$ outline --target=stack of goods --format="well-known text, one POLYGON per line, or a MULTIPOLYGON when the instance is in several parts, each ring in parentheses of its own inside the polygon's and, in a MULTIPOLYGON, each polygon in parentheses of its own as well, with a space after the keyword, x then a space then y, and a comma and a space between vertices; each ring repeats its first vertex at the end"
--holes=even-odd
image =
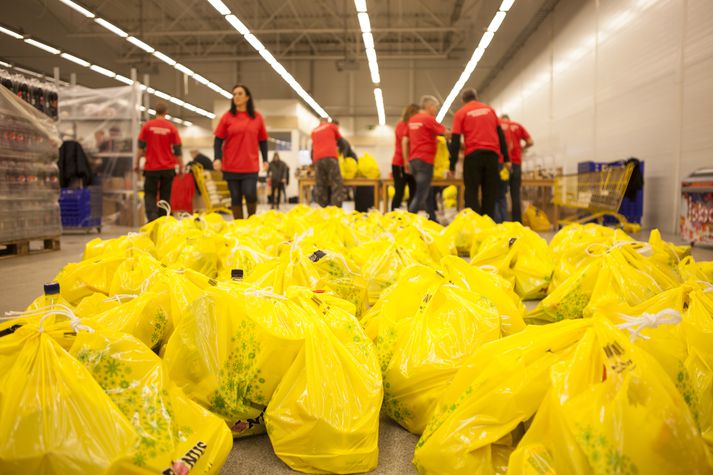
POLYGON ((0 87, 0 242, 58 236, 61 231, 60 224, 58 171, 56 163, 59 140, 54 122, 4 87, 0 87))
POLYGON ((653 231, 647 243, 599 226, 569 226, 556 235, 550 245, 531 230, 513 222, 499 225, 468 210, 446 228, 406 212, 348 214, 337 208, 315 209, 298 206, 287 213, 269 212, 231 223, 212 213, 179 220, 165 216, 124 237, 88 242, 82 261, 66 265, 42 297, 0 325, 0 365, 7 376, 0 385, 0 472, 19 473, 52 464, 56 473, 181 473, 199 466, 198 473, 217 473, 234 440, 266 432, 276 455, 292 469, 308 473, 360 473, 377 466, 380 411, 420 438, 413 457, 416 468, 423 474, 524 473, 710 473, 713 468, 713 264, 693 261, 688 248, 671 245, 653 231), (522 301, 543 299, 529 314, 522 301))

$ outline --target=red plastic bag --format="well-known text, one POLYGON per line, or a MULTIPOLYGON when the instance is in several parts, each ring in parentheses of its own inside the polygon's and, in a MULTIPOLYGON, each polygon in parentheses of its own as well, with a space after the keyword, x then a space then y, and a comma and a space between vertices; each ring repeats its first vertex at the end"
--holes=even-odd
POLYGON ((175 177, 172 183, 170 202, 171 210, 174 211, 184 211, 190 213, 194 212, 193 211, 192 203, 195 190, 195 184, 193 176, 190 172, 184 174, 180 174, 175 177))

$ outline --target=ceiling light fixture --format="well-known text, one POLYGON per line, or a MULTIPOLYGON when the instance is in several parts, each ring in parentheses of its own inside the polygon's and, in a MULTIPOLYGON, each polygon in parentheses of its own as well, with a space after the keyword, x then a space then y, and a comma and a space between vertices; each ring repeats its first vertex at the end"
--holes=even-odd
POLYGON ((61 53, 61 57, 67 60, 75 63, 81 66, 85 67, 89 67, 91 63, 82 59, 67 53, 61 53))
POLYGON ((59 0, 59 1, 78 12, 88 18, 95 18, 96 15, 85 8, 75 3, 70 0, 59 0))
POLYGON ((133 36, 130 36, 126 38, 128 42, 129 42, 138 47, 144 51, 150 54, 154 52, 155 50, 154 48, 144 42, 133 36))
POLYGON ((441 123, 459 93, 463 89, 492 40, 496 32, 504 21, 507 13, 514 3, 514 0, 503 0, 498 12, 496 12, 487 29, 483 34, 477 46, 468 62, 466 64, 464 69, 443 103, 437 115, 436 120, 441 123))
POLYGON ((102 26, 113 33, 122 38, 128 38, 129 34, 107 21, 102 18, 95 18, 95 22, 102 26))
POLYGON ((31 38, 25 38, 24 41, 29 44, 52 54, 56 55, 62 52, 58 49, 40 42, 31 38))
POLYGON ((20 34, 8 29, 1 26, 0 27, 0 32, 1 32, 12 37, 16 39, 23 39, 23 35, 20 35, 20 34))

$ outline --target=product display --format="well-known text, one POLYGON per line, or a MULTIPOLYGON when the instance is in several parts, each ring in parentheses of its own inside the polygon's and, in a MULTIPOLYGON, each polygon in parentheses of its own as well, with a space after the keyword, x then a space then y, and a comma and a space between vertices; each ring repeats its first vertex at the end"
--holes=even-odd
POLYGON ((19 98, 4 86, 0 86, 0 242, 45 238, 57 236, 61 233, 60 213, 58 204, 59 194, 58 171, 56 161, 59 139, 55 122, 19 98))

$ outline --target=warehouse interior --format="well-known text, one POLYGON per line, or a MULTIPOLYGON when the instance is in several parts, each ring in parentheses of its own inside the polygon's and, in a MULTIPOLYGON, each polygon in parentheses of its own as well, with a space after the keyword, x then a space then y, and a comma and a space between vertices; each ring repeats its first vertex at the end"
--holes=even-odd
MULTIPOLYGON (((541 379, 553 379, 530 393, 505 386, 495 389, 485 371, 478 374, 483 392, 492 391, 499 401, 474 398, 468 413, 457 422, 444 405, 450 396, 454 408, 471 393, 454 394, 453 382, 476 373, 475 364, 446 362, 448 391, 442 375, 419 381, 401 374, 401 384, 414 384, 404 391, 405 399, 419 393, 420 387, 441 386, 428 409, 441 414, 416 430, 383 406, 376 407, 375 433, 356 440, 300 419, 308 410, 271 409, 262 399, 255 419, 246 419, 268 431, 251 437, 235 436, 230 443, 213 438, 206 448, 191 448, 204 457, 187 465, 180 465, 185 447, 166 456, 171 463, 164 473, 606 473, 577 431, 586 424, 616 439, 614 452, 620 467, 607 473, 670 473, 673 466, 688 473, 713 473, 713 358, 707 343, 713 344, 713 3, 710 0, 0 0, 0 271, 6 276, 0 291, 0 366, 6 368, 6 382, 0 382, 0 473, 155 473, 124 453, 100 454, 83 442, 73 448, 86 452, 87 465, 65 463, 73 446, 34 443, 42 436, 29 432, 22 435, 22 417, 31 418, 32 411, 61 411, 74 403, 57 398, 53 405, 28 403, 26 414, 20 400, 33 397, 29 391, 17 400, 3 397, 15 383, 7 375, 22 374, 32 363, 17 363, 19 349, 2 341, 23 333, 17 318, 38 319, 41 334, 50 294, 43 284, 58 281, 75 336, 95 321, 88 316, 84 328, 79 319, 86 310, 79 302, 91 292, 106 305, 128 305, 121 300, 153 291, 147 282, 173 265, 198 271, 206 258, 215 260, 213 273, 202 273, 217 288, 236 279, 229 265, 246 264, 248 255, 256 269, 266 270, 260 290, 230 287, 247 299, 272 299, 271 311, 296 296, 281 288, 299 265, 278 263, 299 250, 315 265, 311 291, 333 292, 317 266, 320 256, 311 252, 326 243, 340 243, 329 251, 370 293, 363 310, 369 318, 354 323, 372 343, 380 390, 389 393, 388 375, 379 344, 392 334, 383 321, 384 308, 399 308, 394 296, 426 306, 431 296, 404 262, 431 268, 456 287, 444 249, 497 280, 468 291, 508 285, 527 326, 582 322, 611 308, 612 314, 626 314, 618 305, 629 305, 629 314, 648 320, 633 331, 630 325, 621 332, 654 356, 637 356, 639 374, 676 422, 666 429, 647 404, 648 415, 623 419, 618 427, 592 416, 568 419, 570 409, 555 410, 554 400, 560 389, 561 402, 573 396, 557 385, 557 371, 582 363, 569 354, 547 371, 528 366, 503 344, 502 364, 541 372, 541 379), (396 178, 393 175, 394 140, 405 107, 430 95, 437 101, 436 121, 446 127, 445 161, 463 92, 471 88, 477 91, 478 100, 525 127, 534 144, 527 144, 522 156, 522 199, 528 227, 483 222, 490 218, 463 209, 465 156, 451 174, 442 173, 436 223, 402 211, 388 219, 396 178), (257 215, 237 220, 234 199, 218 170, 182 168, 194 163, 196 152, 215 162, 217 129, 233 104, 235 85, 249 86, 256 110, 264 117, 270 156, 278 152, 290 171, 285 186, 285 204, 276 211, 270 178, 262 167, 257 178, 257 215), (176 208, 171 194, 174 221, 150 221, 140 174, 132 172, 141 126, 157 115, 157 103, 168 105, 168 118, 180 136, 178 177, 190 175, 188 208, 176 208), (16 148, 14 113, 43 134, 50 129, 58 141, 37 146, 57 150, 62 142, 80 143, 93 167, 100 168, 101 185, 57 185, 57 153, 40 174, 16 170, 35 151, 16 148), (314 133, 321 121, 337 122, 342 136, 357 155, 356 176, 348 177, 339 165, 347 187, 344 211, 319 207, 317 193, 319 178, 314 178, 314 133), (96 260, 96 271, 82 266, 84 278, 105 278, 109 243, 120 243, 111 258, 135 262, 150 249, 153 270, 141 274, 141 285, 130 291, 141 272, 123 268, 128 277, 109 277, 104 291, 77 276, 72 300, 65 285, 75 266, 96 260), (573 201, 566 188, 584 175, 592 178, 602 195, 594 197, 612 208, 593 207, 591 191, 573 201), (67 198, 81 195, 92 218, 77 224, 65 217, 67 198), (194 259, 187 257, 197 243, 216 235, 225 250, 233 246, 227 258, 215 247, 194 259), (621 252, 641 278, 603 271, 621 252), (632 443, 635 426, 653 420, 650 432, 660 431, 659 445, 650 440, 632 443), (338 455, 315 455, 331 438, 352 446, 337 449, 352 456, 342 465, 338 455), (598 306, 575 300, 594 272, 588 292, 603 292, 598 306), (371 441, 378 446, 378 465, 354 455, 371 441), (24 97, 16 85, 44 88, 43 109, 30 96, 24 97), (676 365, 693 383, 660 376, 676 365), (517 252, 532 258, 527 271, 518 270, 517 252), (648 287, 647 300, 611 295, 626 293, 627 284, 638 297, 648 287), (666 333, 659 348, 655 343, 661 327, 687 329, 666 333), (415 257, 410 261, 389 246, 404 245, 415 257), (641 184, 632 196, 627 190, 640 169, 641 184), (532 293, 521 289, 537 279, 545 283, 532 293), (561 316, 568 305, 579 306, 577 316, 561 316), (544 435, 544 414, 550 414, 551 436, 544 435), (511 407, 524 407, 521 419, 506 412, 511 407), (38 192, 28 187, 37 179, 48 187, 38 192), (656 451, 673 465, 652 462, 656 451), (527 250, 515 250, 515 240, 528 241, 527 250), (373 171, 363 173, 360 165, 373 164, 373 171), (120 148, 104 148, 107 143, 126 143, 120 148), (690 323, 692 307, 701 319, 690 323), (571 297, 563 292, 569 281, 573 289, 571 297), (663 303, 666 292, 681 292, 663 303), (617 216, 597 219, 597 211, 617 216), (493 249, 477 248, 492 239, 493 249), (625 160, 638 160, 634 172, 625 160), (210 452, 223 443, 222 455, 210 452), (35 200, 23 209, 19 200, 35 200), (637 457, 652 457, 646 466, 637 457), (548 268, 546 278, 536 272, 548 268), (35 313, 7 314, 35 309, 35 313)), ((167 311, 195 316, 197 327, 208 324, 199 320, 220 311, 230 312, 217 304, 204 311, 200 300, 213 293, 186 293, 183 303, 157 301, 167 311)), ((173 381, 203 416, 218 418, 212 401, 199 392, 212 383, 187 378, 173 381)), ((151 348, 170 377, 193 364, 171 360, 182 354, 168 336, 151 348)), ((562 332, 552 347, 570 345, 583 350, 587 339, 603 338, 600 327, 562 332)), ((461 343, 455 339, 438 342, 435 331, 424 340, 421 355, 461 343)), ((581 412, 597 413, 594 390, 579 399, 581 412)), ((71 439, 69 425, 56 430, 44 425, 46 439, 71 439)), ((630 407, 602 404, 600 413, 613 420, 630 407)), ((482 321, 473 326, 477 335, 469 344, 480 349, 482 321)), ((350 409, 345 407, 325 411, 339 414, 340 424, 350 409)), ((292 367, 294 393, 302 389, 292 367)), ((180 345, 201 346, 184 335, 180 345)), ((495 301, 502 323, 509 317, 495 301)), ((288 398, 285 384, 274 394, 288 398)), ((501 322, 503 343, 511 337, 501 322)), ((484 357, 469 346, 464 354, 484 357)), ((609 386, 601 393, 618 400, 609 386)), ((101 433, 110 441, 118 432, 101 433)), ((409 365, 409 356, 403 356, 402 369, 409 365)), ((228 358, 216 350, 218 363, 228 358)), ((600 383, 614 385, 614 377, 600 383)))

